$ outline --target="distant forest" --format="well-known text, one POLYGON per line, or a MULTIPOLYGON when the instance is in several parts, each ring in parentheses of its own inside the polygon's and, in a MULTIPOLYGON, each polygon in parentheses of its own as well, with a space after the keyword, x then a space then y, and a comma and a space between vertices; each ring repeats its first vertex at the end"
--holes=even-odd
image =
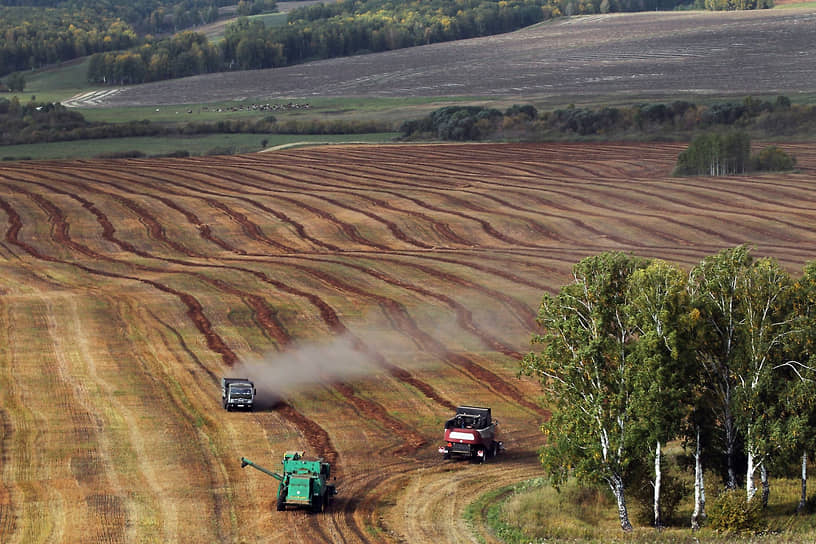
MULTIPOLYGON (((221 9, 235 0, 0 0, 0 75, 93 55, 87 78, 93 83, 122 85, 174 78, 209 72, 265 68, 289 65, 311 60, 382 51, 507 32, 559 16, 597 13, 686 9, 756 9, 772 7, 774 0, 415 0, 406 2, 393 0, 343 0, 292 10, 285 25, 268 27, 260 20, 241 17, 227 27, 224 39, 215 44, 190 28, 217 20, 221 9)), ((236 7, 239 16, 277 11, 276 0, 241 0, 236 7)))

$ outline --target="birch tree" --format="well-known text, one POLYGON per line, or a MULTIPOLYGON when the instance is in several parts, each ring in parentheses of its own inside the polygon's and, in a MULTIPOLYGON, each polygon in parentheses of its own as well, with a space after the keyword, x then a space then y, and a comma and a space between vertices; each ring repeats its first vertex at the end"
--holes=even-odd
POLYGON ((678 268, 657 259, 644 268, 634 271, 628 285, 628 313, 632 328, 637 332, 637 339, 633 347, 635 387, 633 402, 635 432, 641 439, 637 441, 648 447, 654 456, 653 499, 654 525, 658 528, 662 526, 660 499, 662 475, 662 448, 669 441, 677 438, 690 409, 689 399, 692 394, 694 361, 692 335, 695 319, 689 312, 686 274, 678 268))
POLYGON ((777 443, 787 445, 787 452, 790 457, 798 457, 800 466, 801 491, 796 513, 803 513, 806 507, 807 495, 807 473, 809 454, 816 451, 816 261, 805 265, 803 276, 795 285, 797 294, 794 298, 794 313, 800 320, 799 334, 794 334, 787 350, 792 360, 806 361, 806 365, 796 365, 792 363, 787 369, 787 379, 783 398, 780 404, 785 408, 783 434, 777 438, 777 443))
POLYGON ((693 307, 700 315, 701 324, 697 355, 697 361, 701 368, 705 384, 712 398, 713 419, 719 422, 719 446, 725 458, 726 466, 726 488, 732 490, 737 488, 736 463, 738 436, 736 415, 734 411, 738 384, 734 369, 738 366, 737 361, 739 354, 739 329, 743 323, 739 308, 739 275, 750 266, 752 259, 746 246, 739 246, 706 258, 690 272, 688 287, 693 307))
MULTIPOLYGON (((794 292, 791 278, 774 259, 764 258, 754 262, 737 275, 738 308, 741 315, 739 333, 741 348, 735 364, 732 368, 736 379, 736 396, 740 426, 744 435, 747 463, 745 483, 747 500, 751 500, 756 492, 755 479, 757 471, 767 474, 767 460, 772 452, 772 435, 778 433, 777 428, 781 423, 778 406, 780 391, 784 381, 782 370, 787 369, 795 370, 802 365, 785 357, 784 348, 786 339, 797 332, 797 320, 792 310, 794 292)), ((767 477, 763 477, 763 483, 767 490, 767 477)))
POLYGON ((615 498, 621 527, 625 531, 632 531, 626 503, 625 482, 634 451, 632 429, 634 382, 631 353, 631 343, 636 333, 625 314, 627 285, 632 272, 646 265, 645 261, 619 253, 605 253, 581 261, 573 268, 573 282, 563 287, 556 296, 545 295, 539 308, 537 322, 541 332, 533 336, 532 343, 543 347, 539 353, 531 352, 522 360, 522 371, 539 377, 553 415, 542 427, 548 441, 541 452, 541 461, 556 487, 572 474, 584 482, 602 483, 608 486, 615 498))

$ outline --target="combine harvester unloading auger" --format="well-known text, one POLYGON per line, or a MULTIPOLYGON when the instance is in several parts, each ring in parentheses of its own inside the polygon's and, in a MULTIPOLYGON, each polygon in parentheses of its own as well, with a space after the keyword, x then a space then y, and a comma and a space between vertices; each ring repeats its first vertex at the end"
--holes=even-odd
POLYGON ((338 493, 335 486, 327 483, 330 476, 330 464, 319 458, 304 458, 304 451, 290 451, 285 453, 282 461, 283 469, 283 474, 276 473, 257 465, 245 458, 241 458, 242 467, 250 466, 280 481, 277 498, 277 510, 282 511, 288 506, 308 507, 312 512, 324 512, 333 496, 338 493))

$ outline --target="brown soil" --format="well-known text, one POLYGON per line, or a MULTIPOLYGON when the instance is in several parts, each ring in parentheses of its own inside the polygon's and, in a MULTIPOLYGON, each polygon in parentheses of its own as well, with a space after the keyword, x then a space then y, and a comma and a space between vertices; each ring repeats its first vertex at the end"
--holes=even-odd
POLYGON ((816 170, 816 144, 783 145, 799 159, 799 172, 715 179, 674 179, 667 176, 682 146, 675 144, 485 144, 481 145, 337 146, 233 157, 7 163, 0 165, 0 291, 0 527, 3 542, 221 541, 226 542, 447 542, 496 541, 485 526, 468 527, 461 513, 480 493, 542 474, 535 454, 543 439, 538 427, 548 413, 534 401, 540 392, 534 380, 515 378, 519 359, 528 349, 539 298, 569 280, 570 267, 582 257, 606 250, 627 251, 689 265, 725 247, 747 242, 795 272, 816 256, 813 175, 816 170), (220 408, 219 377, 242 372, 245 361, 258 359, 283 382, 300 369, 286 356, 321 346, 334 337, 346 337, 353 355, 321 351, 325 363, 310 384, 275 392, 282 398, 253 413, 228 413, 220 408), (340 493, 327 515, 275 511, 276 480, 240 466, 241 455, 275 470, 283 452, 292 448, 323 456, 332 463, 340 493), (455 405, 489 405, 500 422, 507 453, 486 465, 442 461, 437 452, 442 424, 455 405))

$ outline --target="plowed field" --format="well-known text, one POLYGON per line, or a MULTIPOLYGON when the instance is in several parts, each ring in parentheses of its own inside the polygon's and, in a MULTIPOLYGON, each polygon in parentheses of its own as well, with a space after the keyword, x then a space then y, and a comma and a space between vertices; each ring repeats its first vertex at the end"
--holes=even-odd
POLYGON ((774 96, 782 94, 796 99, 800 93, 813 93, 816 76, 816 53, 812 46, 816 11, 806 8, 717 12, 650 12, 585 16, 559 19, 505 34, 321 61, 283 68, 211 74, 107 90, 71 103, 76 106, 103 107, 166 105, 314 97, 480 97, 525 103, 545 99, 546 105, 585 101, 625 100, 630 102, 644 99, 670 101, 695 96, 774 96))
POLYGON ((690 265, 724 247, 752 243, 758 255, 773 255, 795 272, 816 256, 816 144, 785 145, 799 159, 800 173, 714 179, 675 179, 667 177, 682 146, 674 144, 540 145, 485 145, 324 147, 233 157, 9 163, 0 165, 0 536, 2 543, 231 542, 474 542, 474 531, 494 543, 484 526, 469 527, 461 511, 484 491, 539 475, 536 453, 542 439, 537 426, 548 413, 535 402, 538 384, 516 377, 517 360, 528 348, 540 295, 567 282, 572 264, 602 250, 624 250, 690 265), (332 461, 339 495, 328 514, 274 511, 276 480, 239 464, 241 455, 274 470, 283 452, 295 448, 332 461), (489 405, 501 423, 506 453, 484 465, 442 460, 437 452, 443 422, 456 404, 489 405), (225 412, 220 405, 219 379, 222 375, 255 377, 263 406, 253 413, 225 412))

